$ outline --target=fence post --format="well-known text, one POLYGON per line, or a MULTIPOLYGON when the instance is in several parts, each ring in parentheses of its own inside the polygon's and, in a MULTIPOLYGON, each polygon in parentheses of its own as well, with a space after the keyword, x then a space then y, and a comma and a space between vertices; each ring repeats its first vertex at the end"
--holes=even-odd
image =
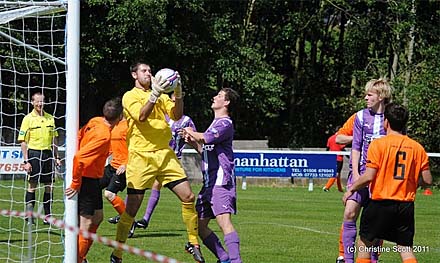
POLYGON ((246 190, 247 189, 246 176, 242 176, 242 190, 246 190))
POLYGON ((309 182, 308 191, 311 191, 309 192, 313 191, 313 179, 311 178, 309 178, 309 182))

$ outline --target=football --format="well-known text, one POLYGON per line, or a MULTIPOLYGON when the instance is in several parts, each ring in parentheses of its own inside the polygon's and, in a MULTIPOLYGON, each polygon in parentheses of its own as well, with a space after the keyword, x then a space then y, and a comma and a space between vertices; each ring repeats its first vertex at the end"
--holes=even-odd
POLYGON ((169 93, 173 91, 177 85, 178 80, 179 81, 178 77, 179 78, 178 74, 175 70, 167 68, 163 68, 156 73, 155 77, 158 81, 160 77, 162 79, 167 79, 170 83, 171 84, 167 87, 165 89, 164 93, 169 93))

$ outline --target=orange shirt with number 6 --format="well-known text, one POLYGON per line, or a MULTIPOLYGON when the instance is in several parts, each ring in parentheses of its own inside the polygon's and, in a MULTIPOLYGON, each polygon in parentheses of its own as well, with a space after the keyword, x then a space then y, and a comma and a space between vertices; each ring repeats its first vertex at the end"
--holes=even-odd
POLYGON ((418 185, 418 180, 421 172, 429 169, 429 162, 427 153, 419 143, 405 135, 389 134, 384 137, 372 141, 369 147, 367 161, 367 167, 377 169, 376 176, 370 184, 371 199, 376 200, 392 200, 412 202, 415 200, 415 196, 418 185))

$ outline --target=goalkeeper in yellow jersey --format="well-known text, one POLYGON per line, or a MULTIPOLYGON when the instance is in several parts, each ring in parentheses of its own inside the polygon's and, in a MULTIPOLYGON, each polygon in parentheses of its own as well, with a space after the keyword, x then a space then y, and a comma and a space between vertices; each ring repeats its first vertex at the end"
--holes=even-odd
MULTIPOLYGON (((129 153, 126 170, 127 190, 127 197, 126 210, 121 216, 117 226, 116 241, 125 243, 131 226, 143 199, 146 189, 151 188, 155 180, 175 193, 181 202, 183 220, 186 226, 189 240, 185 247, 186 251, 192 254, 196 262, 205 262, 201 254, 198 239, 198 229, 197 214, 195 208, 195 198, 186 175, 175 153, 168 145, 171 138, 171 130, 166 120, 166 115, 175 120, 179 120, 183 114, 183 94, 179 75, 179 80, 174 92, 176 98, 174 103, 166 94, 162 94, 169 83, 166 79, 155 79, 152 75, 150 66, 142 62, 137 62, 130 67, 131 74, 135 82, 135 87, 125 93, 123 99, 124 114, 128 124, 127 143, 129 153)), ((115 249, 110 258, 110 262, 122 262, 122 249, 115 249)))

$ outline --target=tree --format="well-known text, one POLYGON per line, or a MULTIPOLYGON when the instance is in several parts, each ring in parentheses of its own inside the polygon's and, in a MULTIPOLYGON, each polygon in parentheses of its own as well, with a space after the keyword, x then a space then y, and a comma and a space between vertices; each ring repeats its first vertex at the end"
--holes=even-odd
POLYGON ((308 147, 325 145, 326 138, 354 112, 364 107, 364 85, 370 78, 389 77, 395 89, 394 100, 398 102, 408 101, 408 106, 413 115, 424 120, 411 118, 409 131, 422 141, 431 144, 437 139, 436 135, 425 131, 430 127, 437 127, 440 117, 435 107, 426 107, 420 100, 423 94, 430 94, 430 106, 436 103, 436 93, 439 87, 438 72, 439 28, 438 1, 355 1, 345 0, 323 1, 274 1, 252 0, 247 1, 175 0, 137 0, 118 3, 108 0, 89 0, 82 5, 82 59, 81 70, 82 118, 97 114, 107 96, 123 93, 133 85, 128 69, 130 63, 139 58, 147 59, 155 71, 163 67, 175 68, 181 73, 186 94, 184 111, 195 120, 199 130, 205 129, 213 116, 207 104, 220 87, 229 86, 240 92, 242 104, 235 118, 237 139, 268 139, 271 147, 308 147))

